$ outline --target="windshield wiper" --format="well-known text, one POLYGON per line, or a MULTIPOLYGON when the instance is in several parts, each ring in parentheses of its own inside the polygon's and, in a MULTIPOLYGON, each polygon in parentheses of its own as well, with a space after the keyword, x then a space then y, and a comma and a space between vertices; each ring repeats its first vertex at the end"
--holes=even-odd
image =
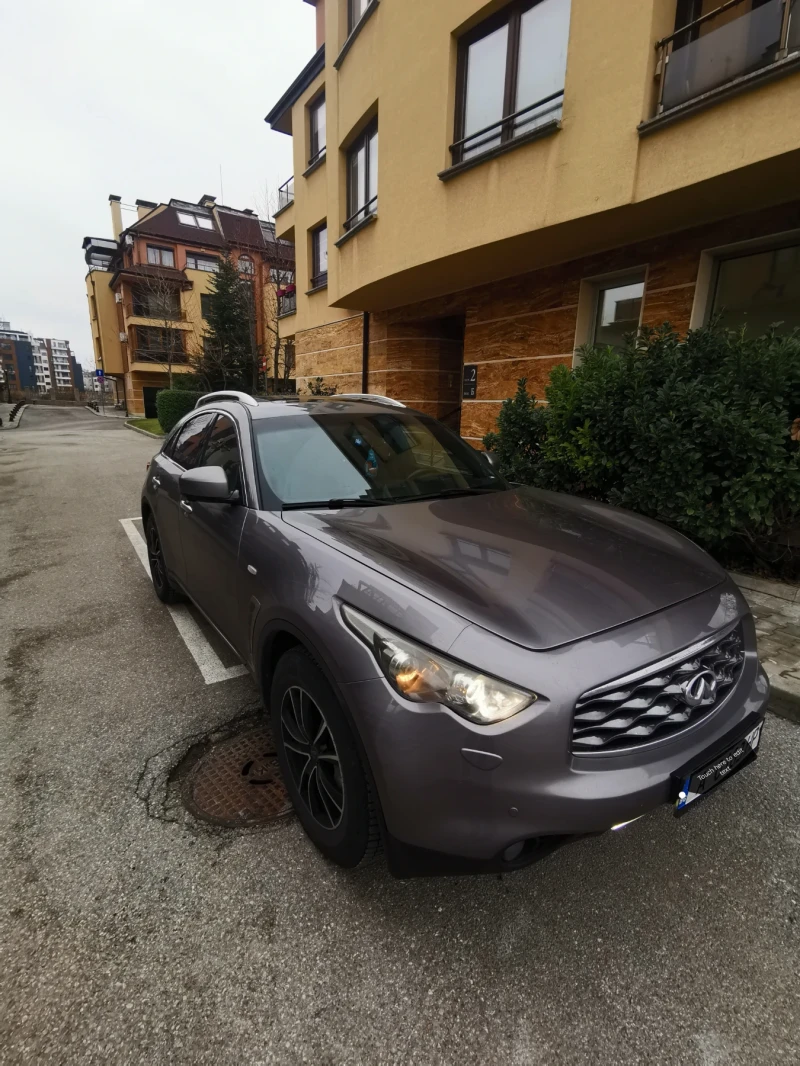
POLYGON ((379 500, 370 498, 336 498, 327 500, 283 503, 282 510, 297 510, 324 509, 337 510, 349 507, 363 507, 380 506, 393 503, 392 499, 379 500))
POLYGON ((413 502, 474 495, 493 493, 500 491, 504 491, 505 486, 498 486, 496 487, 481 487, 461 488, 446 490, 424 494, 394 497, 393 502, 413 502))

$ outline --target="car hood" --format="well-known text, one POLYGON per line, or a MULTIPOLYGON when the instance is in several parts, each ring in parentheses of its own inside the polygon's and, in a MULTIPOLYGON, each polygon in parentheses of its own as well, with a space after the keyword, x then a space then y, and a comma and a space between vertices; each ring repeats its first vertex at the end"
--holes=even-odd
POLYGON ((464 618, 511 641, 538 650, 550 649, 629 622, 699 594, 723 581, 726 574, 705 552, 671 529, 635 514, 563 494, 523 488, 502 492, 368 508, 349 508, 334 512, 284 512, 283 520, 448 608, 464 618))

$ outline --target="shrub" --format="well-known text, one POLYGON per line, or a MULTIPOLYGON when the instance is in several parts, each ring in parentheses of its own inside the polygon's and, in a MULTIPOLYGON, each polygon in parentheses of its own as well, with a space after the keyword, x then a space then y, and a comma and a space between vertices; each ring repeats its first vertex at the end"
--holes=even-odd
POLYGON ((557 367, 546 390, 547 408, 534 408, 522 382, 515 398, 504 403, 498 422, 499 433, 485 439, 499 454, 506 473, 515 480, 601 499, 668 523, 732 565, 747 565, 791 573, 800 571, 800 559, 789 550, 789 531, 800 515, 800 443, 792 421, 800 416, 800 333, 749 338, 745 333, 709 327, 690 332, 684 342, 666 325, 657 331, 644 331, 620 352, 609 349, 584 349, 577 368, 557 367))
POLYGON ((173 388, 160 391, 156 395, 157 416, 160 424, 165 433, 169 433, 172 429, 183 416, 193 409, 197 401, 205 393, 201 391, 187 390, 173 388))

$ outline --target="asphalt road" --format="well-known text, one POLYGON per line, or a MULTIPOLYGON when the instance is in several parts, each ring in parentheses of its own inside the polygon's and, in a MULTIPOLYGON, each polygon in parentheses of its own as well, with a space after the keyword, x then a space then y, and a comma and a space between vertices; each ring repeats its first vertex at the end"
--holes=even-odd
POLYGON ((354 875, 331 868, 311 849, 293 817, 265 830, 224 830, 198 826, 177 815, 167 776, 195 738, 255 710, 255 691, 246 677, 206 686, 168 614, 156 599, 118 519, 137 515, 139 490, 153 442, 85 411, 30 408, 18 429, 0 431, 0 649, 5 663, 0 714, 0 1057, 2 1063, 515 1063, 652 1063, 688 1066, 800 1062, 800 726, 770 716, 759 760, 680 821, 661 810, 623 831, 570 846, 539 865, 512 876, 397 882, 380 863, 354 875))

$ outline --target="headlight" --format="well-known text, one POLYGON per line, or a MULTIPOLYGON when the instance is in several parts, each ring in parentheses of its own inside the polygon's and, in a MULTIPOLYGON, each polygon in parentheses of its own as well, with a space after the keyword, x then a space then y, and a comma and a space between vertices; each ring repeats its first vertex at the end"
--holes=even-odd
POLYGON ((342 614, 347 624, 372 651, 384 675, 397 692, 407 699, 417 702, 442 704, 476 724, 492 724, 508 719, 535 701, 537 696, 465 667, 390 630, 350 607, 342 605, 342 614))

